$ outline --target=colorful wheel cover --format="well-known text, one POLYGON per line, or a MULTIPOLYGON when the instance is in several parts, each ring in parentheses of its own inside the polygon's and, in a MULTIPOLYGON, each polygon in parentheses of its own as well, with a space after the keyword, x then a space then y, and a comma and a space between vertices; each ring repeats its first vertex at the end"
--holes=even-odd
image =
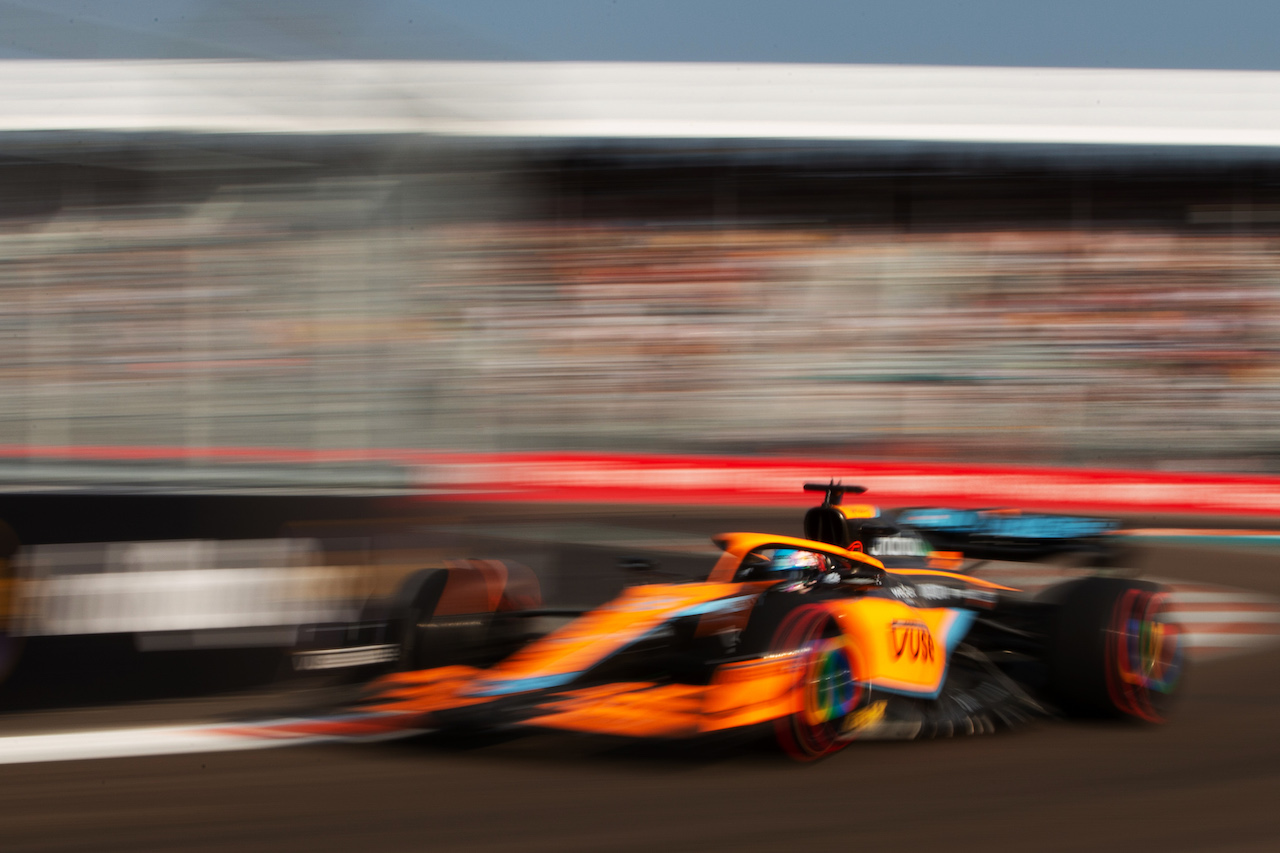
POLYGON ((819 607, 805 607, 794 612, 783 623, 775 636, 774 648, 802 650, 802 657, 798 672, 797 694, 798 711, 776 721, 775 729, 779 744, 793 757, 807 762, 828 755, 847 745, 847 740, 840 737, 845 720, 861 703, 865 693, 858 679, 858 656, 829 613, 819 607))
POLYGON ((1152 722, 1164 722, 1167 707, 1181 680, 1185 652, 1179 626, 1167 619, 1167 595, 1143 590, 1130 590, 1117 602, 1108 639, 1107 654, 1108 688, 1113 705, 1122 713, 1152 722))
POLYGON ((853 710, 860 691, 855 679, 853 663, 843 637, 836 636, 823 639, 815 638, 806 657, 803 712, 809 725, 818 725, 841 720, 853 710))

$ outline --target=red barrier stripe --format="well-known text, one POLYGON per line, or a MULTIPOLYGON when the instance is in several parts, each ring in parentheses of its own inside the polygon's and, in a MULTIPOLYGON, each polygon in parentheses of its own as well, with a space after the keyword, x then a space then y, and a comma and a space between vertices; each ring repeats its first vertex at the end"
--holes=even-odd
POLYGON ((803 482, 836 479, 869 487, 868 501, 889 506, 932 504, 960 507, 1012 506, 1069 512, 1211 514, 1280 516, 1280 477, 1174 473, 1145 471, 867 461, 824 458, 783 458, 697 455, 542 452, 538 453, 465 453, 396 448, 362 449, 318 449, 243 447, 0 445, 0 458, 106 462, 155 461, 299 465, 346 463, 382 463, 406 467, 420 488, 458 499, 534 502, 797 506, 811 504, 814 496, 801 492, 803 482))
POLYGON ((814 497, 799 490, 803 482, 835 479, 868 487, 867 501, 889 506, 933 504, 958 507, 1011 506, 1072 512, 1280 515, 1280 478, 1088 469, 1068 469, 775 458, 577 454, 438 454, 419 469, 421 485, 476 499, 539 502, 753 505, 807 505, 814 497))

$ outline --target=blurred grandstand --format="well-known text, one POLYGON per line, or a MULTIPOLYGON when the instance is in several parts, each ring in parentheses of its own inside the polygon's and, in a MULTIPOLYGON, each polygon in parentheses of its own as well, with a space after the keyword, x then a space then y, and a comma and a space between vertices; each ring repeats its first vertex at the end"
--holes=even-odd
POLYGON ((952 459, 1259 472, 1280 470, 1280 266, 1280 76, 1267 72, 1152 72, 1067 70, 390 62, 7 62, 0 63, 0 390, 0 480, 7 488, 385 494, 413 487, 412 451, 576 449, 822 453, 847 458, 952 459))

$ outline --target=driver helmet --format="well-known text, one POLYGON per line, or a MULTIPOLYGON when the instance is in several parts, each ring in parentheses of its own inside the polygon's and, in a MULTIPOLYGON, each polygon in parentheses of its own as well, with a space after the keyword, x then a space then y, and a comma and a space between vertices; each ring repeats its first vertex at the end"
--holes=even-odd
POLYGON ((821 555, 814 552, 794 549, 778 549, 771 557, 769 571, 773 576, 780 576, 792 579, 798 579, 815 576, 825 571, 826 565, 821 555))

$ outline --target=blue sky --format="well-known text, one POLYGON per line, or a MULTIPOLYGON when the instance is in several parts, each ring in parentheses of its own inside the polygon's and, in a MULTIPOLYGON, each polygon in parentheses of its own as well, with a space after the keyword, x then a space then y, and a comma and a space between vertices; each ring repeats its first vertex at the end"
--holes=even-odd
POLYGON ((1074 0, 1065 3, 1036 0, 655 0, 0 0, 0 57, 108 57, 205 56, 297 58, 733 61, 1280 69, 1280 0, 1074 0))

